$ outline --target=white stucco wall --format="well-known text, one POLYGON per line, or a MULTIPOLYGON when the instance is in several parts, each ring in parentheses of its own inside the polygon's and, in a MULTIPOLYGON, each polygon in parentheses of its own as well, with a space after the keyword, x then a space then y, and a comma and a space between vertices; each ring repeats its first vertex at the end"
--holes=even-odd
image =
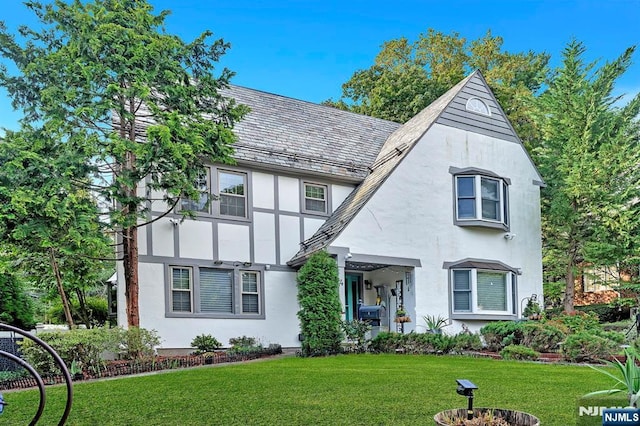
POLYGON ((279 176, 278 179, 278 207, 280 211, 297 212, 301 211, 300 210, 299 180, 291 177, 279 176))
POLYGON ((293 256, 297 253, 300 247, 299 244, 301 240, 300 233, 300 218, 296 216, 290 216, 282 215, 279 217, 280 241, 280 263, 285 264, 293 256))
POLYGON ((161 256, 172 257, 175 255, 174 242, 174 225, 170 222, 168 218, 165 217, 158 220, 151 225, 152 239, 153 243, 152 248, 152 254, 155 256, 161 256))
POLYGON ((352 192, 355 187, 354 186, 350 186, 334 184, 331 188, 332 206, 333 211, 335 211, 349 194, 352 192))
POLYGON ((184 258, 203 259, 213 259, 213 234, 212 223, 208 222, 192 220, 185 220, 179 227, 179 245, 180 257, 184 258))
POLYGON ((257 338, 263 345, 278 343, 285 347, 297 347, 301 343, 298 341, 299 325, 296 314, 298 309, 295 273, 289 272, 268 271, 264 273, 265 303, 265 319, 258 320, 244 319, 165 318, 165 296, 164 279, 165 269, 163 265, 155 264, 140 264, 140 301, 141 327, 155 329, 162 338, 161 348, 189 348, 193 337, 202 334, 212 334, 226 347, 230 338, 246 335, 257 338))
POLYGON ((309 238, 319 229, 326 219, 304 218, 304 234, 303 239, 305 240, 309 238))
POLYGON ((256 263, 272 264, 276 264, 276 239, 275 216, 273 213, 254 212, 253 216, 254 236, 254 258, 256 263))
POLYGON ((250 253, 249 225, 241 225, 221 223, 218 226, 219 257, 221 260, 232 261, 251 261, 250 253))
POLYGON ((257 172, 253 172, 252 175, 252 183, 253 207, 257 208, 274 209, 275 204, 274 187, 274 175, 257 172))
MULTIPOLYGON (((521 146, 501 140, 435 124, 421 139, 332 245, 348 248, 353 253, 420 259, 422 267, 415 269, 415 314, 418 319, 427 314, 449 316, 448 271, 442 268, 444 261, 451 262, 469 258, 489 259, 502 262, 524 272, 518 278, 518 300, 533 293, 542 294, 542 275, 539 194, 539 187, 531 182, 539 178, 521 146), (510 178, 509 196, 511 233, 517 234, 513 240, 505 240, 503 231, 461 227, 453 225, 454 206, 453 179, 449 171, 450 166, 459 168, 472 167, 489 170, 501 176, 510 178)), ((446 331, 459 332, 462 322, 458 321, 446 331)), ((465 321, 473 330, 482 324, 465 321)))

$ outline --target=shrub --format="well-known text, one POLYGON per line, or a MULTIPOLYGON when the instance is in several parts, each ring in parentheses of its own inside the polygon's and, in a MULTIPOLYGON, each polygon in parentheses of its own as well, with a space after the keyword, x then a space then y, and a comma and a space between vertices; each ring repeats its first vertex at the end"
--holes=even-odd
POLYGON ((492 351, 499 351, 506 346, 513 344, 519 344, 521 340, 521 330, 522 322, 510 321, 496 321, 488 324, 481 328, 480 332, 484 339, 488 349, 492 351))
MULTIPOLYGON (((119 329, 96 328, 92 329, 80 329, 62 332, 47 332, 41 333, 37 336, 47 343, 57 352, 68 368, 73 364, 79 369, 97 372, 103 365, 101 356, 106 351, 114 351, 118 344, 119 329)), ((35 368, 42 375, 60 374, 60 370, 51 355, 30 339, 24 339, 21 344, 21 352, 25 360, 35 368)))
POLYGON ((437 354, 448 354, 452 352, 455 348, 456 340, 455 336, 452 336, 444 334, 431 334, 435 337, 433 340, 433 346, 437 354))
POLYGON ((0 321, 25 330, 31 330, 35 325, 33 307, 30 299, 17 276, 5 270, 0 270, 0 321))
POLYGON ((297 277, 298 287, 298 300, 301 308, 298 314, 303 338, 301 347, 303 356, 314 356, 340 353, 342 336, 341 325, 341 306, 339 296, 339 281, 337 263, 326 251, 321 251, 312 255, 300 270, 297 277))
POLYGON ((380 332, 370 341, 369 348, 370 351, 376 353, 393 353, 397 349, 402 346, 401 339, 402 334, 391 332, 380 332))
POLYGON ((256 342, 257 342, 256 338, 252 337, 244 336, 232 338, 229 339, 229 343, 233 349, 234 348, 255 347, 257 347, 256 342))
MULTIPOLYGON (((99 297, 91 296, 86 298, 86 306, 90 324, 86 324, 88 327, 105 325, 109 322, 108 303, 104 297, 99 297)), ((66 324, 66 320, 62 304, 58 301, 49 309, 48 314, 53 323, 62 324, 66 324)), ((80 305, 77 299, 73 299, 70 304, 73 319, 76 324, 85 323, 80 314, 80 305)))
POLYGON ((542 323, 535 321, 523 323, 520 328, 522 335, 521 344, 530 348, 538 352, 550 352, 558 348, 559 344, 564 341, 567 335, 566 330, 551 323, 542 323))
POLYGON ((115 329, 119 331, 119 356, 123 359, 140 359, 153 356, 155 353, 155 347, 160 344, 160 338, 155 330, 149 330, 142 328, 134 327, 130 327, 127 329, 115 329))
POLYGON ((500 354, 503 359, 512 360, 534 360, 538 359, 540 354, 536 351, 526 346, 520 345, 508 345, 500 351, 500 354))
POLYGON ((627 299, 621 299, 620 302, 614 302, 607 304, 596 304, 584 306, 579 306, 575 308, 578 311, 588 313, 593 313, 597 315, 600 323, 607 323, 621 321, 630 317, 630 307, 626 301, 627 299))
POLYGON ((603 360, 618 352, 620 348, 618 343, 606 337, 602 337, 594 333, 586 331, 580 331, 567 337, 562 347, 561 351, 565 360, 572 362, 594 362, 603 360))
POLYGON ((369 349, 373 352, 393 353, 400 349, 403 353, 416 354, 444 354, 451 353, 456 347, 457 342, 456 337, 443 334, 425 333, 417 333, 413 332, 405 334, 390 332, 381 332, 370 343, 369 349))
POLYGON ((564 325, 573 333, 601 329, 598 317, 594 312, 587 312, 575 311, 568 314, 562 314, 554 318, 554 320, 564 325))
POLYGON ((355 344, 355 348, 354 348, 356 352, 365 352, 367 347, 367 342, 365 336, 367 332, 371 330, 371 325, 367 322, 359 320, 354 320, 350 321, 344 321, 341 323, 342 329, 345 334, 346 338, 351 342, 355 344))
POLYGON ((477 351, 482 349, 483 345, 479 334, 475 333, 466 333, 462 332, 454 336, 455 341, 454 345, 454 349, 456 352, 469 351, 477 351))
POLYGON ((197 350, 193 353, 197 355, 204 353, 214 351, 215 349, 219 349, 222 345, 216 338, 209 334, 207 335, 204 334, 196 336, 191 343, 191 347, 195 347, 197 350))

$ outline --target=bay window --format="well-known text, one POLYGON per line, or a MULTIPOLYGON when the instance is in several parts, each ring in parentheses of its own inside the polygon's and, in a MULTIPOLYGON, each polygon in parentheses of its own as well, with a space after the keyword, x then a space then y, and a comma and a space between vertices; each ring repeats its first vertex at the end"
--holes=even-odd
POLYGON ((449 270, 450 278, 450 296, 452 317, 462 319, 480 319, 491 316, 499 319, 505 317, 509 318, 516 315, 517 285, 517 277, 519 271, 500 262, 494 261, 467 259, 459 262, 451 263, 445 262, 445 268, 449 270))
POLYGON ((455 202, 454 223, 459 226, 479 226, 497 228, 508 231, 509 220, 508 201, 508 187, 510 183, 508 179, 497 176, 491 172, 477 169, 461 169, 451 168, 450 172, 454 174, 454 194, 455 202))

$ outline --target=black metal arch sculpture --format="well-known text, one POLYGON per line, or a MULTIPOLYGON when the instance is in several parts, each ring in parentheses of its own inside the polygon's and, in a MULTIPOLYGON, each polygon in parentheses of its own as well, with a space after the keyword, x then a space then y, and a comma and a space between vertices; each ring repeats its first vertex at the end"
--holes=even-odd
MULTIPOLYGON (((56 363, 60 368, 63 374, 65 380, 67 391, 67 399, 64 412, 58 424, 60 426, 65 424, 70 413, 73 397, 73 390, 71 377, 67 367, 61 358, 47 343, 35 336, 19 328, 2 323, 0 323, 0 330, 5 330, 13 332, 30 339, 47 351, 54 359, 56 363)), ((35 415, 29 424, 31 426, 36 424, 42 415, 46 402, 46 396, 44 382, 39 374, 30 364, 18 357, 5 351, 0 350, 0 356, 10 359, 17 363, 24 368, 33 376, 37 383, 40 395, 40 400, 37 411, 35 415)))

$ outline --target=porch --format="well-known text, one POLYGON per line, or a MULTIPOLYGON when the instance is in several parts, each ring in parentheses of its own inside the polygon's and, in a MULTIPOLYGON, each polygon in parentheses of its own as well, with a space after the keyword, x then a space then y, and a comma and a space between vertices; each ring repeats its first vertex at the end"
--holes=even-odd
POLYGON ((415 280, 415 268, 421 267, 420 259, 413 259, 372 255, 353 253, 347 249, 339 249, 333 248, 330 252, 336 255, 339 270, 340 284, 340 298, 343 309, 343 319, 348 320, 361 319, 359 307, 380 307, 372 310, 379 311, 378 319, 373 321, 373 334, 382 331, 392 331, 404 333, 415 330, 416 321, 415 312, 416 305, 415 280), (396 313, 405 310, 404 321, 396 320, 396 313))

